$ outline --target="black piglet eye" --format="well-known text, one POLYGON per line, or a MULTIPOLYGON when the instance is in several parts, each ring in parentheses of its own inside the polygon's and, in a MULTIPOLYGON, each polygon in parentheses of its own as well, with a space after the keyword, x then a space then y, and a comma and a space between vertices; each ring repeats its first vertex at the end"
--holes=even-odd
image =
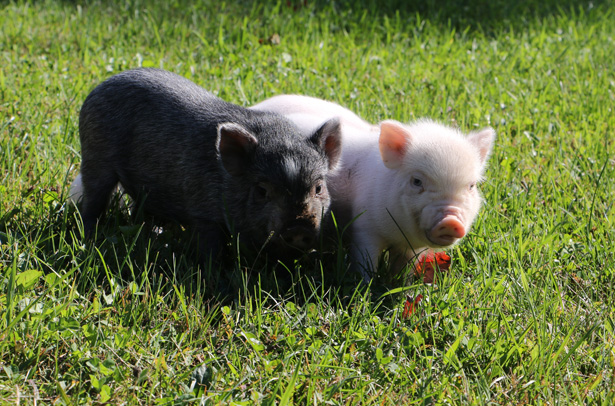
POLYGON ((315 181, 312 188, 312 193, 317 196, 322 194, 325 190, 325 187, 324 182, 321 178, 320 180, 315 181))
POLYGON ((259 199, 263 199, 263 200, 268 198, 268 191, 265 187, 261 185, 257 185, 255 188, 255 197, 259 199))

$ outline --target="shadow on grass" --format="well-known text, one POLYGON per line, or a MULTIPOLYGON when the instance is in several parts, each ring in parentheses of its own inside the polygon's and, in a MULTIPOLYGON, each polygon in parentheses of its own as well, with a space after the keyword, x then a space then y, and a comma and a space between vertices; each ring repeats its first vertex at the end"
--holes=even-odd
MULTIPOLYGON (((78 293, 88 298, 100 293, 113 296, 138 291, 149 297, 175 296, 173 292, 179 289, 184 297, 195 299, 204 308, 218 308, 251 297, 266 296, 291 302, 298 306, 320 300, 333 308, 345 308, 352 302, 353 298, 366 292, 366 286, 360 284, 360 276, 349 271, 342 242, 322 243, 324 247, 300 257, 280 260, 270 255, 255 252, 245 247, 239 250, 237 242, 230 239, 220 258, 210 263, 201 263, 193 233, 181 227, 157 227, 151 219, 138 212, 129 215, 126 203, 120 203, 119 198, 114 200, 99 223, 95 238, 85 240, 79 210, 57 191, 33 187, 22 194, 22 201, 13 209, 0 214, 0 243, 5 244, 6 256, 0 263, 0 269, 16 261, 18 274, 30 269, 41 271, 46 275, 55 274, 60 277, 70 273, 70 283, 78 293)), ((369 302, 376 303, 382 301, 383 294, 389 290, 387 284, 375 282, 369 292, 369 302)))
MULTIPOLYGON (((181 0, 170 3, 151 0, 117 2, 105 1, 86 2, 82 7, 101 6, 108 10, 113 10, 130 15, 137 9, 146 9, 157 18, 168 19, 181 19, 184 12, 202 9, 212 11, 218 10, 222 13, 231 13, 237 16, 254 18, 254 10, 259 10, 263 18, 268 13, 278 13, 282 15, 307 12, 314 13, 317 17, 330 16, 334 20, 338 17, 345 19, 347 24, 359 23, 365 13, 372 20, 399 15, 402 20, 407 22, 409 30, 416 22, 427 20, 433 25, 454 28, 459 32, 467 29, 481 31, 488 35, 503 30, 520 30, 527 26, 529 22, 562 15, 577 18, 581 18, 593 10, 604 6, 608 8, 610 3, 605 0, 545 0, 541 1, 527 0, 512 1, 508 0, 432 0, 416 1, 394 0, 387 1, 377 0, 266 0, 255 3, 243 0, 231 0, 224 2, 210 1, 192 2, 181 0)), ((58 0, 68 6, 75 6, 75 2, 71 0, 58 0)), ((0 0, 0 4, 6 4, 5 0, 0 0)), ((219 17, 212 15, 215 20, 219 17)))
MULTIPOLYGON (((425 0, 421 1, 387 0, 267 0, 256 2, 241 0, 230 0, 222 3, 215 0, 161 2, 150 0, 134 0, 126 2, 104 0, 80 3, 80 7, 86 9, 90 7, 116 11, 120 14, 135 15, 135 11, 147 9, 149 14, 157 19, 182 19, 185 12, 191 12, 200 10, 212 12, 211 19, 219 19, 215 12, 227 13, 240 17, 256 18, 253 10, 258 10, 263 17, 267 17, 267 13, 277 13, 284 15, 295 13, 314 13, 317 17, 328 16, 333 20, 339 17, 346 20, 347 24, 359 23, 365 13, 370 19, 392 18, 398 14, 402 20, 408 23, 408 30, 417 22, 426 20, 437 26, 454 28, 458 31, 472 30, 481 31, 488 35, 503 30, 521 30, 534 20, 539 21, 552 16, 567 16, 580 19, 592 10, 604 7, 608 10, 610 2, 603 0, 545 0, 541 1, 527 0, 512 1, 508 0, 425 0)), ((73 0, 56 0, 68 7, 77 5, 73 0)), ((0 0, 0 5, 10 4, 5 0, 0 0)))
MULTIPOLYGON (((606 1, 550 0, 539 1, 527 0, 514 1, 506 0, 434 0, 414 1, 394 0, 390 1, 368 0, 343 0, 338 2, 338 8, 355 10, 359 15, 362 10, 370 10, 370 15, 387 16, 392 17, 398 13, 403 17, 420 16, 420 20, 428 20, 432 23, 442 26, 451 26, 458 30, 473 29, 480 29, 488 32, 511 28, 521 28, 527 25, 528 21, 535 19, 539 20, 556 15, 567 15, 573 12, 577 14, 580 9, 586 12, 606 1)), ((317 1, 322 6, 328 5, 330 1, 317 1)))
POLYGON ((73 204, 57 201, 45 202, 41 193, 29 199, 39 212, 47 214, 34 224, 28 224, 28 209, 17 209, 0 216, 0 233, 14 235, 22 244, 37 247, 30 266, 49 272, 77 267, 78 285, 85 294, 92 285, 108 288, 111 278, 123 286, 135 281, 140 287, 145 283, 168 292, 175 285, 182 285, 188 295, 199 295, 204 299, 226 303, 234 301, 248 291, 254 292, 255 286, 273 296, 286 297, 293 296, 299 303, 304 299, 291 292, 307 277, 323 290, 343 290, 349 295, 357 285, 356 277, 344 271, 344 263, 333 250, 321 250, 298 256, 283 258, 266 251, 259 252, 240 245, 232 237, 215 260, 207 261, 198 254, 199 246, 193 233, 178 225, 166 224, 162 227, 152 219, 140 212, 129 214, 126 206, 118 201, 112 203, 99 223, 95 238, 84 238, 79 212, 73 204), (19 237, 12 231, 18 230, 19 237))

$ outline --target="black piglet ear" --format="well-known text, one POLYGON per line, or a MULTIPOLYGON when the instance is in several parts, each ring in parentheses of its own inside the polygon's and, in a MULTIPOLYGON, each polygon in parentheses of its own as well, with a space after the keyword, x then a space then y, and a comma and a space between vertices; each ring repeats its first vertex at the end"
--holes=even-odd
POLYGON ((323 150, 328 160, 328 166, 330 170, 334 170, 338 164, 341 156, 342 146, 341 124, 338 118, 333 118, 324 123, 311 137, 310 140, 320 148, 323 150))
POLYGON ((218 126, 218 137, 216 146, 224 169, 232 176, 237 176, 242 175, 246 171, 250 161, 251 156, 259 141, 246 129, 240 125, 235 123, 223 123, 218 126))

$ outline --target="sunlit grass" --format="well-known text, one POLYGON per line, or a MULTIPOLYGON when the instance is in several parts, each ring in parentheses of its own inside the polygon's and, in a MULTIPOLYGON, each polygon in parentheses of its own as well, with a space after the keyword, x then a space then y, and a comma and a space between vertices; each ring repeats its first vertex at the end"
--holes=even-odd
POLYGON ((615 334, 613 232, 615 79, 613 75, 614 9, 608 2, 543 2, 539 7, 520 2, 467 2, 460 0, 409 5, 404 2, 177 2, 63 2, 1 3, 0 26, 0 398, 5 403, 175 403, 415 404, 611 404, 614 397, 615 334), (492 125, 499 134, 482 189, 486 203, 469 236, 449 252, 454 262, 434 287, 415 282, 397 287, 380 283, 357 290, 356 278, 346 273, 343 252, 328 253, 286 266, 238 257, 205 269, 198 268, 188 234, 182 231, 157 233, 116 206, 110 209, 94 244, 83 241, 79 214, 64 201, 80 161, 77 122, 79 107, 92 87, 116 72, 139 66, 163 67, 187 77, 229 101, 247 106, 279 93, 301 93, 340 102, 373 123, 390 117, 402 121, 428 116, 466 130, 492 125), (424 295, 417 312, 405 321, 401 316, 405 295, 424 295))

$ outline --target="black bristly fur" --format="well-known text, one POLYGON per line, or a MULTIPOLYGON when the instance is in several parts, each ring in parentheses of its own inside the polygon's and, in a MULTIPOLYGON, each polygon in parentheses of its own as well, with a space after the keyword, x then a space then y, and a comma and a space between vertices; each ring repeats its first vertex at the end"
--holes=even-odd
POLYGON ((329 207, 330 201, 325 182, 326 174, 335 168, 340 154, 340 129, 337 119, 327 122, 313 135, 307 138, 289 121, 280 115, 249 110, 222 100, 181 76, 160 69, 136 69, 117 74, 96 87, 85 100, 80 113, 79 129, 81 138, 83 197, 81 209, 87 235, 91 234, 118 182, 133 199, 143 199, 145 211, 157 217, 177 221, 197 231, 208 250, 218 251, 225 229, 237 233, 243 241, 261 247, 273 234, 272 242, 303 249, 311 245, 319 231, 322 217, 329 207))

